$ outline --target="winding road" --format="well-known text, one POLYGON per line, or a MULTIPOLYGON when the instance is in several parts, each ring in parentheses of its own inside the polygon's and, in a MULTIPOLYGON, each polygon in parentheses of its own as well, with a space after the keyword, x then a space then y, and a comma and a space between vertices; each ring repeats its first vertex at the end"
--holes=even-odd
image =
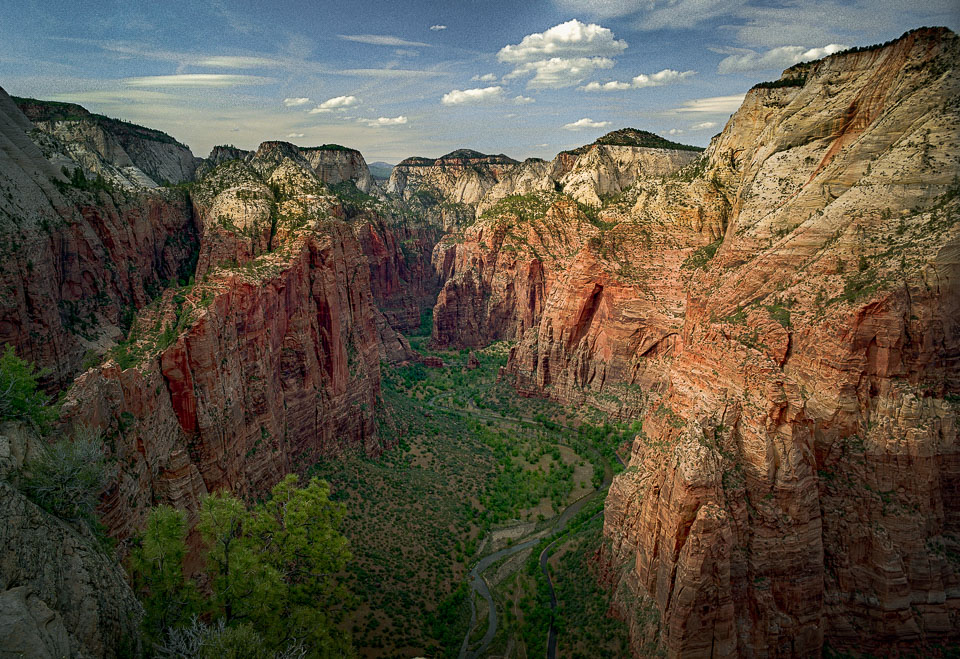
MULTIPOLYGON (((469 572, 471 591, 470 596, 471 620, 460 647, 458 659, 477 659, 485 653, 494 640, 498 627, 498 619, 494 599, 482 574, 491 566, 506 558, 531 547, 546 539, 561 533, 573 517, 590 501, 608 489, 612 480, 612 470, 608 461, 604 460, 604 479, 599 488, 584 495, 569 505, 558 515, 551 520, 550 530, 541 536, 538 532, 527 534, 536 536, 483 557, 469 572), (477 625, 477 612, 474 600, 474 592, 487 601, 487 628, 477 648, 470 651, 470 638, 477 625)), ((449 391, 436 394, 428 401, 428 406, 454 415, 512 422, 522 421, 533 422, 533 419, 507 417, 493 412, 477 410, 466 410, 438 404, 439 400, 453 394, 449 391)), ((547 567, 550 551, 556 540, 543 549, 539 557, 540 568, 548 582, 552 610, 557 611, 557 601, 553 585, 547 567)), ((555 659, 557 648, 557 630, 552 623, 548 631, 547 654, 548 659, 555 659)), ((562 428, 576 431, 574 427, 558 424, 562 428)), ((624 467, 622 459, 615 454, 616 461, 624 467)), ((602 514, 600 510, 591 520, 602 514)))

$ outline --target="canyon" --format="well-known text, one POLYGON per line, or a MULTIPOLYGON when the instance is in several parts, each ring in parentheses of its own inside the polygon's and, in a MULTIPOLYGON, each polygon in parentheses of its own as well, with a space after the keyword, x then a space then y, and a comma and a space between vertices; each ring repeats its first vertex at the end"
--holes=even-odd
MULTIPOLYGON (((642 425, 622 451, 626 468, 613 478, 603 509, 603 544, 590 558, 637 657, 794 657, 839 652, 939 655, 960 642, 960 454, 957 442, 960 378, 960 40, 946 28, 921 28, 885 45, 839 53, 786 69, 779 80, 756 85, 705 151, 627 127, 545 162, 459 149, 439 158, 408 157, 393 168, 388 181, 375 181, 359 151, 333 144, 307 148, 270 140, 251 151, 221 145, 203 160, 167 134, 91 113, 77 105, 13 98, 0 89, 0 284, 0 342, 46 370, 45 387, 63 393, 58 429, 99 428, 117 470, 101 497, 100 519, 121 547, 141 530, 151 507, 162 502, 195 514, 204 495, 223 489, 256 501, 286 474, 357 454, 371 461, 398 450, 396 409, 384 402, 385 369, 444 366, 442 359, 412 347, 410 337, 429 329, 421 345, 453 355, 509 341, 508 356, 497 377, 519 395, 642 425)), ((2 583, 11 607, 57 618, 55 646, 111 657, 133 624, 105 602, 98 620, 76 620, 35 565, 20 565, 23 578, 2 583), (37 603, 14 584, 37 581, 37 603)), ((101 588, 132 598, 117 572, 101 562, 69 528, 47 519, 5 483, 0 486, 26 541, 36 526, 74 552, 101 588)))

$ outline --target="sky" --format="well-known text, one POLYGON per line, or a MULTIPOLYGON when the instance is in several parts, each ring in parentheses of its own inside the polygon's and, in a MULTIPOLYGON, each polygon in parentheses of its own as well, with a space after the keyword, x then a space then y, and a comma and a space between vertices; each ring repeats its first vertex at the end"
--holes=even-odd
POLYGON ((150 0, 4 0, 0 9, 0 85, 13 95, 80 103, 89 110, 163 130, 204 156, 218 143, 253 149, 264 140, 281 139, 303 146, 336 143, 360 149, 367 160, 393 163, 412 155, 436 157, 460 147, 524 158, 551 158, 559 151, 588 143, 608 131, 628 126, 651 131, 679 142, 704 146, 719 132, 753 83, 777 78, 785 67, 848 47, 887 41, 914 27, 943 25, 960 32, 959 0, 894 1, 890 0, 377 0, 293 0, 281 3, 258 0, 150 0))

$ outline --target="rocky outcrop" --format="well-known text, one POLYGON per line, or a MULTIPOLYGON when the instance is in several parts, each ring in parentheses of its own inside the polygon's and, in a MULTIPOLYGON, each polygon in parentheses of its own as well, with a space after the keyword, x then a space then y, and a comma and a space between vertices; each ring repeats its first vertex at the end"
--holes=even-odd
POLYGON ((480 214, 492 208, 504 197, 550 191, 562 191, 580 202, 593 206, 601 206, 602 199, 618 194, 628 188, 641 176, 656 177, 671 174, 699 157, 699 149, 673 143, 645 132, 632 129, 623 129, 609 134, 588 145, 573 151, 559 153, 552 162, 532 158, 520 163, 503 155, 490 156, 466 149, 455 151, 438 159, 408 158, 394 167, 386 191, 408 200, 417 198, 431 200, 435 203, 464 205, 474 208, 480 214))
POLYGON ((166 133, 92 113, 76 104, 42 101, 35 99, 17 98, 15 102, 35 127, 67 147, 69 157, 94 174, 99 174, 119 185, 134 187, 155 187, 159 184, 180 183, 192 180, 197 166, 197 160, 186 145, 180 143, 166 133))
POLYGON ((7 480, 22 464, 24 447, 17 444, 18 433, 12 435, 8 426, 0 430, 0 647, 8 656, 47 657, 117 657, 136 656, 140 645, 139 624, 143 609, 126 582, 123 571, 104 551, 82 523, 74 526, 43 511, 10 485, 7 480))
POLYGON ((341 220, 343 212, 308 167, 286 158, 274 162, 265 157, 248 163, 226 162, 197 184, 194 197, 203 221, 201 259, 196 284, 167 290, 159 302, 139 314, 129 339, 111 353, 115 358, 79 377, 63 405, 66 421, 106 429, 121 472, 104 497, 101 516, 113 535, 123 539, 141 527, 150 506, 162 501, 193 512, 204 492, 227 489, 241 496, 260 497, 286 473, 304 470, 321 458, 355 447, 373 455, 380 451, 374 420, 379 391, 378 317, 370 291, 369 268, 351 227, 341 220), (235 247, 256 246, 251 252, 234 251, 232 260, 218 262, 206 244, 213 239, 235 247), (273 219, 263 236, 244 217, 254 217, 250 203, 273 219), (243 189, 259 198, 243 197, 243 189))
POLYGON ((368 193, 376 189, 376 185, 371 175, 365 160, 359 151, 333 144, 316 147, 305 147, 300 149, 319 179, 330 186, 345 182, 353 182, 361 192, 368 193))
POLYGON ((607 499, 604 533, 612 543, 606 563, 631 596, 621 598, 621 613, 630 621, 636 654, 659 643, 669 657, 816 656, 826 648, 872 654, 925 653, 958 642, 960 599, 960 453, 957 442, 957 402, 960 398, 960 192, 956 183, 960 114, 960 44, 948 29, 922 29, 883 47, 836 55, 786 71, 781 83, 754 88, 711 147, 697 181, 712 181, 731 205, 728 226, 715 257, 698 259, 687 289, 686 310, 669 359, 662 368, 663 389, 650 398, 627 470, 615 479, 607 499))
POLYGON ((189 276, 193 269, 195 232, 192 209, 183 191, 173 190, 120 189, 108 183, 74 177, 70 183, 60 171, 62 161, 74 170, 85 165, 66 156, 67 152, 94 162, 103 162, 101 153, 88 150, 81 142, 66 143, 36 130, 5 93, 0 89, 0 127, 4 143, 0 153, 0 280, 6 293, 0 303, 0 343, 12 344, 21 356, 51 370, 50 383, 65 385, 77 371, 86 353, 102 353, 106 345, 120 336, 130 311, 145 305, 168 281, 189 276), (53 159, 48 159, 31 137, 37 139, 53 159))

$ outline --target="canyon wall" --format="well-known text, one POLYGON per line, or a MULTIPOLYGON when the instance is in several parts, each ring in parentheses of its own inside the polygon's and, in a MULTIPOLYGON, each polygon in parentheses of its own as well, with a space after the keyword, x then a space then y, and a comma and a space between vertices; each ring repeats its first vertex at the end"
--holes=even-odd
POLYGON ((166 290, 162 298, 139 313, 128 340, 112 350, 108 361, 78 377, 63 406, 67 422, 106 428, 112 453, 120 465, 120 475, 105 495, 101 516, 113 535, 123 539, 141 527, 149 507, 161 501, 194 512, 203 493, 226 488, 243 497, 260 497, 285 473, 302 471, 320 459, 353 448, 375 455, 381 450, 374 422, 379 392, 380 329, 369 280, 369 267, 337 197, 327 193, 310 166, 282 154, 293 146, 267 142, 249 162, 228 161, 197 182, 193 194, 201 228, 201 251, 195 283, 166 290))
POLYGON ((0 302, 0 343, 13 345, 21 356, 51 370, 50 383, 61 387, 70 381, 88 352, 97 353, 120 336, 133 310, 141 307, 168 282, 192 273, 196 230, 190 203, 182 191, 133 187, 132 181, 149 181, 113 139, 113 162, 129 163, 119 167, 80 142, 65 143, 53 134, 37 130, 4 91, 0 89, 0 134, 4 140, 0 155, 0 278, 5 294, 0 302), (82 178, 65 176, 60 168, 83 173, 82 178), (105 179, 95 184, 96 173, 105 179))
POLYGON ((960 47, 950 31, 921 29, 887 46, 834 56, 785 71, 781 84, 754 88, 708 151, 701 180, 714 181, 732 209, 722 243, 712 259, 702 259, 687 286, 685 316, 662 374, 662 393, 649 401, 626 471, 615 479, 607 499, 604 532, 610 544, 600 557, 620 595, 619 611, 630 624, 635 652, 640 657, 658 646, 671 657, 817 656, 827 648, 863 653, 931 652, 958 641, 960 594, 960 453, 956 439, 960 382, 960 191, 956 176, 960 142, 960 47))

